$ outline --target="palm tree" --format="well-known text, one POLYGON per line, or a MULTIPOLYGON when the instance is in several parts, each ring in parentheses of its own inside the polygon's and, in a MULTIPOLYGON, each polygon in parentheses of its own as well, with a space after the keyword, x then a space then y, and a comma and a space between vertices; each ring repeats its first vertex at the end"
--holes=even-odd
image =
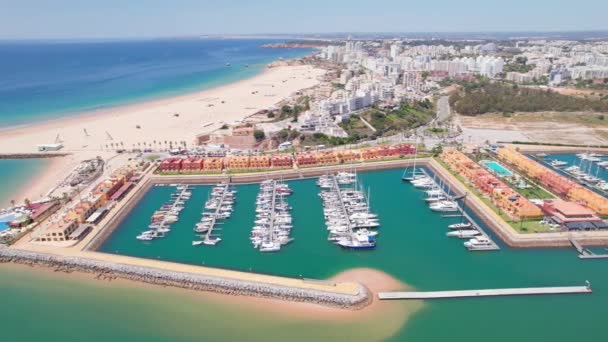
POLYGON ((12 207, 16 206, 15 205, 15 200, 11 200, 10 202, 12 207))

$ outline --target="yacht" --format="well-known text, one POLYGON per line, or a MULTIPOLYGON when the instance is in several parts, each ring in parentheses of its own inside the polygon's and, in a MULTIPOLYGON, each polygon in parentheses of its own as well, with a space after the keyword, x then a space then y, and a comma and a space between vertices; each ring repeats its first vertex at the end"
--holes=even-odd
POLYGON ((492 245, 492 241, 491 241, 486 237, 482 236, 478 236, 474 238, 473 238, 468 241, 464 242, 465 247, 474 249, 477 248, 484 248, 491 247, 492 245))
POLYGON ((425 202, 430 203, 441 201, 444 201, 448 199, 445 195, 441 194, 437 194, 439 195, 432 195, 424 199, 425 202))
POLYGON ((457 203, 453 201, 441 201, 439 202, 431 203, 429 207, 432 211, 445 212, 451 212, 458 211, 459 208, 457 203))
POLYGON ((457 237, 462 239, 475 237, 481 234, 479 231, 475 230, 455 230, 457 231, 452 231, 445 234, 449 237, 457 237))
POLYGON ((199 241, 201 240, 197 241, 192 241, 192 246, 197 246, 203 244, 203 241, 199 241))
POLYGON ((462 222, 460 223, 452 224, 447 227, 450 229, 459 230, 469 228, 473 225, 469 222, 462 222))
POLYGON ((342 238, 337 241, 336 244, 345 249, 356 250, 367 250, 374 249, 376 246, 375 240, 372 236, 368 236, 366 241, 361 241, 360 239, 356 239, 342 238))
POLYGON ((556 160, 552 160, 550 163, 551 166, 554 167, 558 168, 561 167, 568 165, 568 163, 567 162, 555 159, 556 160))

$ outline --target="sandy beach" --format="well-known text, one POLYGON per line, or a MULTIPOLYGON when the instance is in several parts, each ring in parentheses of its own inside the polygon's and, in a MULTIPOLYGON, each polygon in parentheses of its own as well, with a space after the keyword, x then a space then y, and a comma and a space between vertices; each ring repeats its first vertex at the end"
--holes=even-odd
POLYGON ((260 74, 250 78, 215 88, 175 97, 74 115, 61 119, 0 131, 0 153, 37 153, 37 144, 54 143, 58 136, 64 147, 60 152, 72 154, 70 156, 53 159, 48 169, 31 184, 14 196, 17 201, 27 197, 34 200, 40 197, 56 185, 59 176, 65 175, 82 160, 100 156, 108 158, 115 154, 113 151, 118 148, 165 148, 165 141, 184 142, 191 146, 197 135, 210 132, 218 128, 224 123, 232 123, 271 106, 301 90, 318 84, 318 78, 326 71, 306 66, 284 66, 268 68, 260 74))

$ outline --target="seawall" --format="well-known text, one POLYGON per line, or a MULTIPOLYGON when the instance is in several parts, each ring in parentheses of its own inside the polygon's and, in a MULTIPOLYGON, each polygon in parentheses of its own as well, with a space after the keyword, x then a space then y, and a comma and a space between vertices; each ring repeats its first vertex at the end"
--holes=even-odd
POLYGON ((152 284, 234 295, 242 295, 277 299, 289 301, 303 302, 348 309, 360 309, 368 305, 372 299, 367 288, 357 283, 355 290, 349 293, 345 292, 322 290, 318 288, 331 288, 331 285, 321 285, 307 282, 303 280, 290 280, 301 282, 301 286, 287 286, 276 283, 243 279, 223 277, 201 273, 194 273, 171 270, 138 265, 104 261, 78 256, 60 256, 52 254, 33 252, 4 247, 0 247, 0 262, 10 262, 34 266, 40 266, 54 268, 59 271, 70 272, 80 272, 96 274, 99 278, 106 277, 114 278, 115 277, 152 284))

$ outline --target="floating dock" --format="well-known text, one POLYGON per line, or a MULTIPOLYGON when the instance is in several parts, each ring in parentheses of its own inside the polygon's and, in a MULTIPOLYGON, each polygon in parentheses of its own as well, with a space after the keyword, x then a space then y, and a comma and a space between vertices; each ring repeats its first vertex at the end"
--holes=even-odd
POLYGON ((506 296, 531 295, 545 295, 568 294, 589 294, 593 292, 589 284, 586 286, 552 287, 522 288, 500 289, 463 290, 453 291, 408 292, 379 292, 377 297, 381 300, 410 300, 433 299, 458 298, 477 297, 506 296))
POLYGON ((579 253, 578 258, 583 259, 608 259, 608 253, 604 254, 596 254, 590 250, 585 248, 576 240, 572 238, 569 239, 573 246, 577 251, 579 253))
MULTIPOLYGON (((461 205, 458 205, 458 214, 442 214, 441 217, 444 218, 450 218, 463 217, 471 223, 475 230, 478 230, 482 236, 488 239, 492 244, 487 246, 469 247, 464 247, 471 251, 496 251, 501 249, 490 237, 474 219, 465 211, 465 203, 467 194, 460 196, 449 196, 453 192, 447 184, 443 183, 444 184, 438 184, 442 191, 445 196, 449 198, 452 197, 457 202, 462 199, 461 205)), ((426 176, 430 178, 434 178, 429 175, 425 169, 421 169, 422 173, 426 176)))

